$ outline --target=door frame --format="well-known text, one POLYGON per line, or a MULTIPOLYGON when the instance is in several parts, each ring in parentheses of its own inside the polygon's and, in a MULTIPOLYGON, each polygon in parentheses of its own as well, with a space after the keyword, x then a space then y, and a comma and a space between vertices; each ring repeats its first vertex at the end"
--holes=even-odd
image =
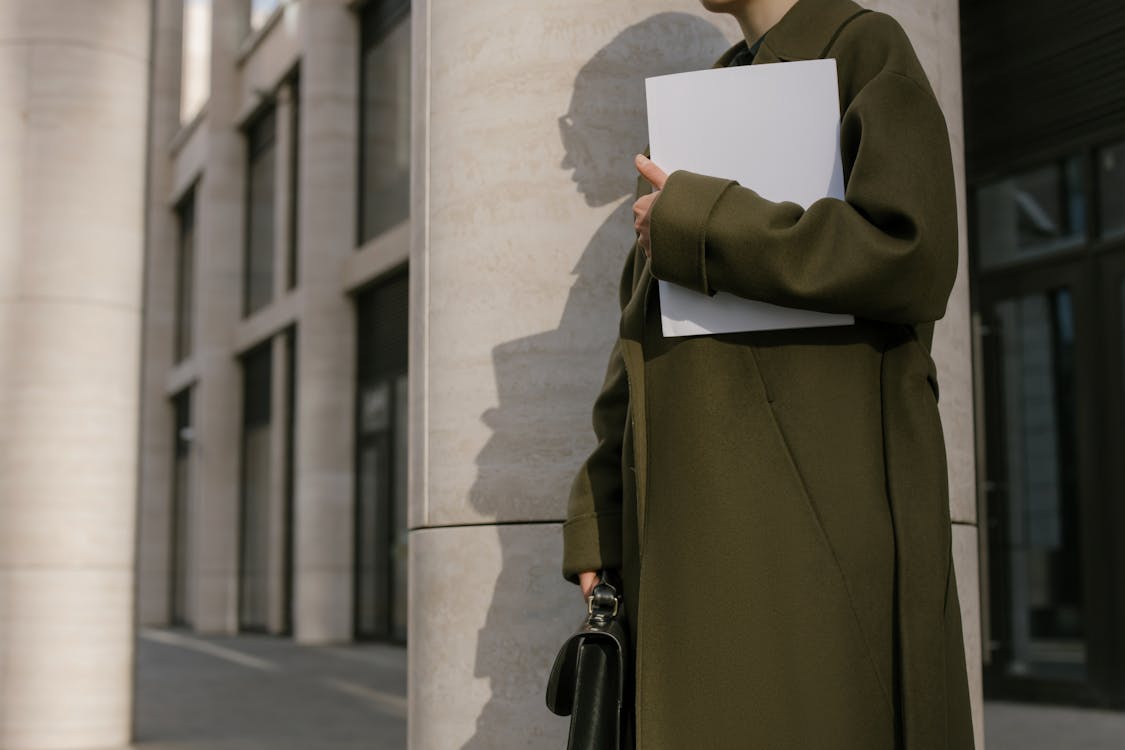
POLYGON ((1104 392, 1098 343, 1102 338, 1094 297, 1095 267, 1088 246, 1023 263, 1017 268, 1005 268, 979 273, 979 313, 981 317, 986 444, 986 519, 989 549, 996 552, 988 560, 990 634, 998 645, 983 644, 993 651, 984 667, 986 696, 1103 706, 1107 695, 1114 692, 1115 655, 1120 646, 1114 625, 1117 619, 1112 598, 1115 574, 1104 564, 1113 557, 1112 530, 1115 525, 1113 501, 1100 472, 1106 461, 1097 447, 1107 448, 1096 405, 1088 394, 1104 392), (1080 547, 1082 620, 1086 653, 1086 679, 1081 681, 1039 676, 1012 675, 1006 671, 1011 654, 1010 571, 1007 520, 1008 498, 1003 483, 994 478, 1007 477, 1004 403, 998 374, 1003 372, 994 305, 1002 301, 1063 286, 1070 287, 1073 306, 1075 342, 1075 425, 1080 547))
MULTIPOLYGON (((1097 283, 1098 318, 1101 323, 1098 340, 1102 346, 1099 393, 1104 394, 1104 408, 1097 410, 1100 421, 1102 483, 1109 508, 1109 516, 1104 533, 1110 554, 1107 558, 1115 590, 1121 592, 1125 587, 1125 545, 1119 542, 1125 534, 1125 462, 1119 451, 1125 444, 1125 235, 1099 249, 1095 256, 1097 283)), ((1125 706, 1125 594, 1119 594, 1116 598, 1110 597, 1108 603, 1113 609, 1112 622, 1115 633, 1119 634, 1107 663, 1113 667, 1108 677, 1108 688, 1115 696, 1114 705, 1125 706)))

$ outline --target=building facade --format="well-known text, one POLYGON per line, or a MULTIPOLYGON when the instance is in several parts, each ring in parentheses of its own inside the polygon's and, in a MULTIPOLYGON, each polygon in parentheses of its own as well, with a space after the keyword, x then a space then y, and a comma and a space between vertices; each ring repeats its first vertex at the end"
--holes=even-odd
MULTIPOLYGON (((563 508, 573 471, 591 447, 589 413, 615 329, 617 277, 632 235, 629 209, 636 178, 630 156, 645 147, 643 76, 706 66, 741 34, 733 19, 678 0, 638 8, 625 1, 584 6, 483 3, 469 13, 455 3, 377 0, 270 3, 160 0, 157 11, 150 183, 140 589, 141 621, 209 632, 268 632, 307 642, 375 638, 410 643, 411 747, 501 747, 514 726, 559 739, 566 722, 543 712, 542 684, 555 649, 581 612, 575 591, 558 576, 563 508)), ((967 272, 965 257, 948 313, 934 336, 950 462, 955 544, 978 726, 980 721, 976 511, 967 272)), ((956 4, 888 3, 912 35, 946 110, 955 147, 960 148, 961 86, 956 4)))
MULTIPOLYGON (((129 729, 131 636, 135 625, 182 627, 198 633, 264 632, 308 644, 373 639, 409 647, 411 748, 505 748, 516 731, 534 746, 558 747, 567 722, 546 712, 541 697, 551 658, 582 613, 576 590, 560 578, 561 522, 572 473, 593 446, 589 416, 616 329, 618 273, 632 239, 633 154, 645 147, 643 77, 706 66, 742 33, 733 20, 686 0, 532 3, 407 0, 114 0, 110 5, 22 0, 4 20, 0 70, 28 86, 0 88, 0 242, 0 659, 0 749, 50 742, 78 747, 123 745, 129 729), (82 460, 43 470, 61 438, 82 460), (68 627, 51 602, 79 602, 87 616, 68 627), (57 535, 61 519, 92 533, 57 535)), ((983 747, 981 696, 1125 706, 1125 549, 1113 542, 1125 528, 1125 383, 1122 365, 1125 322, 1125 14, 1110 0, 1064 5, 892 0, 865 5, 892 13, 909 33, 949 120, 962 216, 960 277, 934 339, 949 462, 955 552, 979 746, 983 747)))
POLYGON ((172 0, 156 3, 149 187, 139 586, 140 623, 181 625, 200 632, 263 632, 317 642, 371 638, 406 643, 406 441, 411 84, 410 5, 407 1, 369 3, 172 0))
POLYGON ((1119 2, 1097 0, 1074 7, 1038 1, 962 3, 966 145, 981 477, 978 487, 982 526, 982 594, 986 696, 1125 707, 1125 548, 1117 541, 1125 531, 1125 387, 1121 357, 1125 333, 1125 8, 1119 2))

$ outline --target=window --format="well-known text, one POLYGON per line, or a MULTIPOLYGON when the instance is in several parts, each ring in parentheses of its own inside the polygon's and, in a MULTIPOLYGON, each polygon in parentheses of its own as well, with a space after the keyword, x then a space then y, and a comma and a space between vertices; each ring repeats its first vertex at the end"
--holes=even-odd
POLYGON ((385 0, 371 3, 363 10, 361 47, 362 51, 360 78, 361 94, 360 131, 359 240, 361 244, 409 218, 410 130, 410 84, 411 72, 409 2, 402 0, 385 0))
POLYGON ((189 123, 197 114, 209 97, 211 10, 211 0, 183 0, 180 119, 181 124, 189 123))
POLYGON ((1098 149, 1097 155, 1098 177, 1100 200, 1101 234, 1104 238, 1113 238, 1125 236, 1125 141, 1098 149))
POLYGON ((248 154, 244 313, 248 315, 263 307, 272 299, 274 278, 275 197, 276 185, 276 110, 272 105, 252 123, 247 130, 248 154))
POLYGON ((405 643, 407 637, 408 537, 407 517, 408 345, 409 287, 407 270, 394 272, 357 296, 356 507, 356 574, 355 633, 358 638, 388 640, 405 643))
POLYGON ((170 589, 170 619, 173 625, 183 625, 188 623, 188 574, 190 563, 188 543, 191 513, 190 509, 191 483, 190 461, 192 436, 191 427, 191 390, 185 390, 173 397, 172 405, 174 413, 172 506, 171 510, 170 589))
POLYGON ((283 4, 282 0, 252 0, 250 12, 250 24, 251 32, 256 31, 261 28, 277 8, 283 4))
POLYGON ((194 286, 193 282, 195 249, 195 191, 194 186, 176 208, 179 230, 176 265, 176 289, 174 319, 175 331, 174 357, 176 362, 180 362, 191 354, 193 342, 194 286))
POLYGON ((291 79, 289 91, 290 111, 289 146, 289 212, 288 221, 289 227, 288 250, 287 288, 294 289, 298 282, 299 244, 298 240, 299 222, 299 185, 300 129, 301 116, 300 95, 300 79, 296 75, 291 79))
POLYGON ((1000 344, 998 392, 1002 394, 1004 468, 1001 481, 1007 490, 1004 528, 1008 542, 1008 612, 1012 625, 1010 669, 1019 674, 1037 673, 1083 678, 1087 659, 1084 642, 1086 611, 1082 597, 1081 491, 1078 474, 1076 359, 1073 292, 1063 285, 996 302, 996 336, 1000 344))
POLYGON ((1079 246, 1086 241, 1085 220, 1085 195, 1082 176, 1082 158, 1076 155, 984 185, 976 191, 976 204, 979 218, 977 240, 982 268, 998 266, 1079 246))
POLYGON ((272 340, 268 340, 243 356, 243 426, 242 443, 239 590, 239 627, 243 630, 265 630, 268 626, 270 541, 271 457, 272 340))

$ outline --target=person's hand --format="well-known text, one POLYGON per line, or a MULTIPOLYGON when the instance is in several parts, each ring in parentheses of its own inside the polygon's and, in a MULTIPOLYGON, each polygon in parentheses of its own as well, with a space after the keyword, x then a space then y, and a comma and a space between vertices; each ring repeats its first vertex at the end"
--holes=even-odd
POLYGON ((655 189, 652 193, 642 196, 636 200, 633 206, 633 211, 635 218, 634 225, 640 236, 639 242, 647 258, 651 256, 649 217, 652 205, 658 197, 667 177, 664 171, 653 162, 642 154, 637 154, 635 158, 635 165, 640 173, 655 189))
POLYGON ((598 571, 585 571, 579 573, 580 586, 582 590, 582 595, 584 600, 590 596, 594 587, 599 582, 598 571))

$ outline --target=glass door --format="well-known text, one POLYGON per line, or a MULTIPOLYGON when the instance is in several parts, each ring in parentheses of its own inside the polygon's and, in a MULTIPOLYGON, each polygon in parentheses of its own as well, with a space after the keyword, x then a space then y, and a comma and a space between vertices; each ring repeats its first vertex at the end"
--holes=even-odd
POLYGON ((355 635, 361 639, 380 639, 405 644, 407 637, 407 576, 408 374, 408 274, 405 266, 357 294, 357 365, 355 566, 355 635))
POLYGON ((1084 700, 1112 649, 1108 634, 1106 558, 1107 499, 1098 474, 1100 441, 1091 393, 1098 387, 1091 286, 1087 262, 1070 260, 1041 266, 988 283, 980 311, 982 317, 987 447, 986 515, 991 599, 989 677, 1008 693, 1063 696, 1084 700))
POLYGON ((406 492, 407 374, 402 372, 396 376, 361 385, 357 466, 356 565, 356 629, 358 637, 388 639, 405 643, 407 635, 407 496, 406 492))
POLYGON ((1125 383, 1121 372, 1125 332, 1125 138, 1111 142, 1062 144, 1016 170, 975 186, 970 204, 974 309, 980 321, 979 374, 985 460, 980 515, 988 600, 985 621, 984 696, 993 698, 1125 707, 1125 552, 1118 540, 1125 532, 1125 383))
POLYGON ((386 637, 389 612, 390 580, 386 539, 388 527, 390 476, 390 444, 391 406, 388 382, 381 382, 362 385, 360 391, 357 479, 356 550, 357 601, 356 622, 357 635, 366 638, 386 637))
POLYGON ((1100 318, 1103 322, 1105 334, 1101 343, 1102 408, 1098 410, 1103 422, 1103 441, 1101 455, 1104 468, 1103 473, 1109 520, 1104 531, 1106 548, 1115 554, 1108 561, 1110 579, 1116 590, 1117 616, 1115 630, 1118 634, 1116 663, 1106 674, 1109 690, 1125 703, 1125 593, 1125 545, 1121 541, 1119 532, 1125 530, 1125 237, 1119 234, 1120 246, 1099 258, 1099 282, 1100 318))
POLYGON ((272 340, 267 340, 243 356, 243 428, 241 446, 241 490, 240 494, 238 620, 240 631, 267 631, 269 623, 270 585, 271 478, 273 469, 271 445, 273 420, 271 412, 272 356, 272 340))
POLYGON ((180 626, 187 625, 189 621, 188 592, 190 561, 189 553, 191 514, 191 389, 186 389, 173 398, 174 417, 172 491, 170 547, 170 624, 180 626))

